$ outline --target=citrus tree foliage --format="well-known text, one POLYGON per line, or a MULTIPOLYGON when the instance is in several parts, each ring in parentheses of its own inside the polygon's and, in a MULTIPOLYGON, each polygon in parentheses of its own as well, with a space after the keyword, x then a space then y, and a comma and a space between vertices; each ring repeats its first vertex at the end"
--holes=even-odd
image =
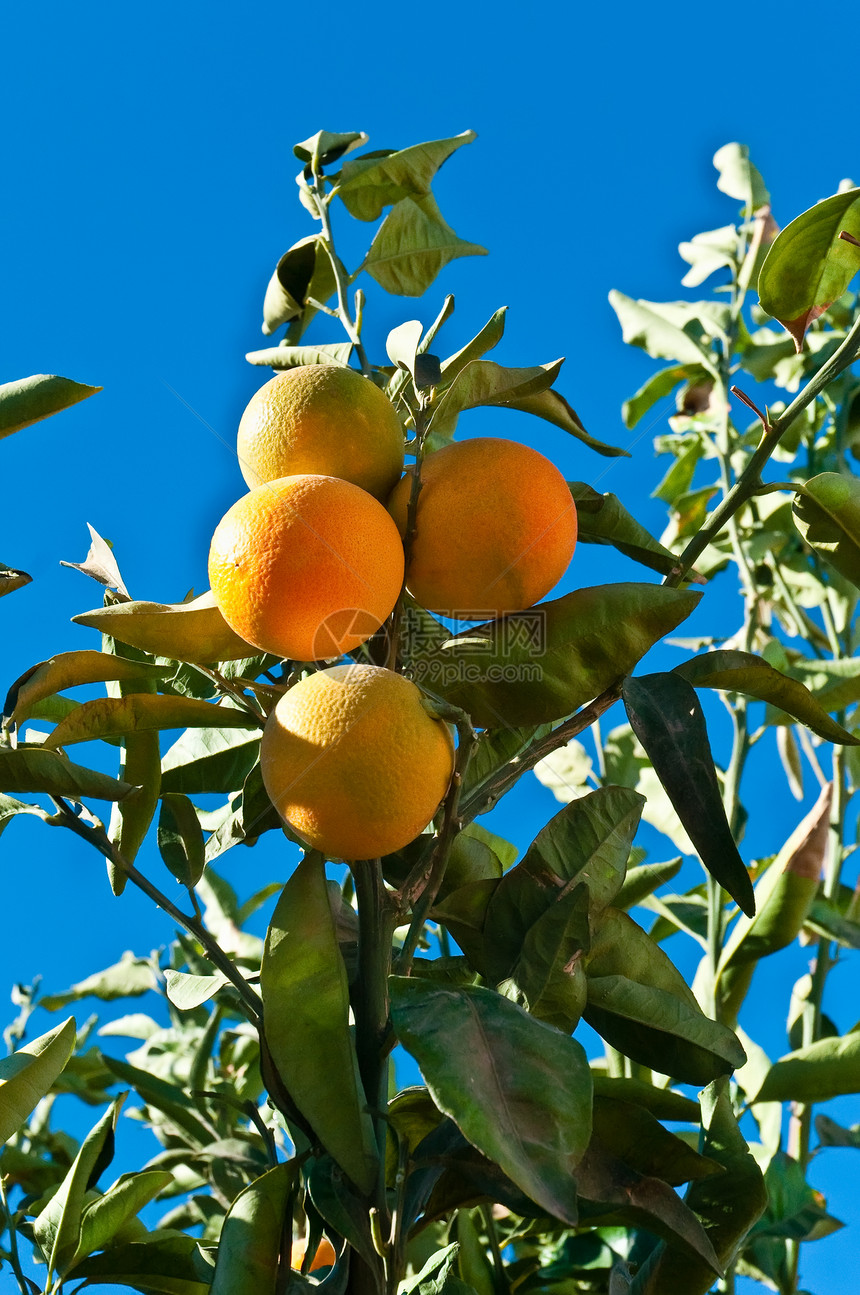
MULTIPOLYGON (((0 831, 23 813, 81 837, 103 855, 115 894, 131 882, 173 917, 177 936, 165 955, 132 956, 39 1003, 65 1021, 28 1041, 34 997, 23 990, 0 1073, 3 1262, 23 1293, 37 1291, 20 1258, 32 1248, 47 1292, 105 1284, 164 1295, 269 1295, 289 1291, 472 1295, 524 1291, 697 1295, 747 1274, 772 1289, 796 1292, 802 1246, 841 1226, 805 1177, 813 1146, 860 1146, 857 1133, 814 1111, 816 1102, 860 1091, 860 1035, 828 1015, 828 971, 860 945, 857 895, 843 879, 852 796, 860 783, 856 603, 860 571, 860 491, 849 457, 860 429, 857 298, 848 288, 860 261, 860 191, 847 187, 777 231, 763 182, 742 147, 727 144, 714 159, 732 223, 683 243, 687 288, 718 284, 703 301, 646 302, 611 294, 624 337, 661 364, 623 409, 629 428, 674 391, 677 409, 655 441, 668 466, 657 491, 669 514, 660 538, 636 521, 637 504, 573 481, 582 542, 613 546, 630 564, 626 581, 576 590, 543 604, 540 652, 514 616, 457 635, 404 595, 385 634, 356 651, 356 659, 389 661, 427 689, 429 704, 458 727, 457 773, 434 824, 398 854, 341 867, 307 851, 288 878, 241 901, 228 881, 231 851, 282 827, 259 774, 260 733, 272 704, 315 665, 250 654, 207 595, 171 605, 131 599, 109 545, 96 534, 81 570, 104 586, 103 605, 74 618, 102 634, 99 646, 73 638, 9 686, 0 741, 0 831), (754 860, 744 850, 744 822, 768 807, 743 802, 747 757, 760 743, 799 801, 810 783, 821 789, 813 810, 795 823, 769 822, 770 853, 754 860), (770 1057, 748 1032, 758 963, 799 939, 811 947, 812 966, 777 1006, 787 1021, 783 1055, 770 1057), (478 820, 532 770, 563 804, 522 856, 478 820), (646 657, 709 596, 707 582, 738 586, 738 619, 690 642, 682 665, 656 672, 646 657), (107 1028, 138 1045, 117 1061, 65 1014, 81 998, 133 999, 154 990, 164 999, 160 1018, 134 1010, 107 1028), (121 1105, 131 1091, 156 1141, 147 1164, 109 1183, 121 1105), (93 1129, 81 1144, 51 1125, 56 1094, 72 1093, 92 1109, 93 1129), (704 716, 715 693, 731 714, 733 741, 723 768, 715 766, 704 716), (70 747, 99 738, 118 757, 113 775, 75 763, 70 747), (396 1047, 414 1059, 423 1081, 397 1092, 390 1059, 396 1047), (154 834, 167 873, 145 876, 134 862, 147 833, 154 834), (636 841, 641 820, 664 835, 655 859, 636 841), (576 1033, 584 1020, 605 1043, 589 1058, 576 1033), (264 941, 246 928, 263 905, 271 916, 264 941), (96 683, 107 695, 79 701, 74 689, 96 683), (160 733, 183 730, 165 752, 160 733)), ((431 191, 435 172, 472 134, 402 149, 367 151, 364 135, 321 133, 296 146, 299 197, 316 224, 280 258, 264 297, 264 332, 281 338, 247 359, 275 370, 308 363, 354 365, 392 397, 415 459, 449 442, 478 405, 518 409, 564 429, 580 443, 584 477, 592 456, 624 453, 592 437, 556 385, 562 361, 513 368, 485 357, 503 340, 503 309, 466 345, 447 357, 442 330, 455 305, 447 296, 429 330, 408 319, 380 343, 365 320, 361 274, 398 296, 422 296, 451 259, 484 252, 448 226, 431 191), (374 226, 363 262, 350 273, 333 244, 332 213, 374 226), (306 343, 308 324, 331 319, 330 341, 306 343)), ((0 389, 3 436, 92 393, 93 388, 42 376, 0 389)), ((6 568, 2 592, 14 591, 24 574, 6 568)))

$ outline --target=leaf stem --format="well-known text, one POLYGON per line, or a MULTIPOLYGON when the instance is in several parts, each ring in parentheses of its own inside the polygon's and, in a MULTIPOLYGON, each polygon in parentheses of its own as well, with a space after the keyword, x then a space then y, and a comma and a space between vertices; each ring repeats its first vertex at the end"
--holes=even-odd
POLYGON ((338 301, 337 313, 346 332, 356 351, 364 376, 370 379, 371 367, 356 322, 351 314, 348 302, 349 281, 344 267, 336 253, 329 211, 330 194, 327 198, 322 189, 322 174, 316 168, 314 163, 313 182, 309 187, 315 203, 322 227, 322 241, 331 264, 336 286, 338 301))

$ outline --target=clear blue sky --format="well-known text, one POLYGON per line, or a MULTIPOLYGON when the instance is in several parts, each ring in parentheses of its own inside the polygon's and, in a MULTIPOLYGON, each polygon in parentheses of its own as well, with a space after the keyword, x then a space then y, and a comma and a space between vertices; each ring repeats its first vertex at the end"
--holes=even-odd
MULTIPOLYGON (((499 359, 516 366, 569 356, 559 386, 595 436, 631 447, 633 461, 599 460, 559 433, 508 413, 474 415, 473 431, 529 438, 572 476, 614 492, 659 532, 663 511, 648 495, 662 472, 651 451, 652 427, 634 437, 621 425, 620 406, 654 368, 643 355, 624 348, 606 297, 610 287, 657 301, 683 295, 678 242, 734 219, 736 205, 715 191, 711 156, 727 140, 746 141, 772 192, 776 219, 783 224, 860 168, 853 136, 841 124, 854 107, 851 78, 837 72, 814 13, 796 3, 735 12, 673 2, 655 6, 489 5, 282 7, 210 3, 68 6, 48 1, 6 13, 2 105, 5 199, 0 213, 3 299, 0 381, 47 371, 104 386, 104 392, 80 407, 3 442, 0 559, 32 573, 35 583, 1 604, 0 691, 37 659, 97 642, 68 618, 100 602, 99 588, 57 562, 83 559, 89 522, 111 540, 132 596, 172 602, 206 586, 206 556, 213 525, 244 488, 232 449, 238 417, 264 374, 244 364, 244 352, 259 346, 262 293, 278 256, 312 226, 295 199, 293 144, 320 129, 367 131, 374 147, 398 147, 474 128, 480 139, 451 160, 436 183, 442 211, 460 235, 487 246, 490 257, 453 262, 421 305, 372 294, 367 335, 380 358, 387 328, 416 315, 428 324, 447 290, 459 303, 444 337, 451 351, 464 343, 500 304, 511 307, 499 359)), ((171 926, 134 894, 111 899, 99 860, 30 819, 14 823, 0 844, 7 918, 0 958, 0 1003, 13 983, 42 973, 51 991, 117 959, 126 947, 142 953, 171 938, 171 926)), ((498 814, 497 829, 524 846, 557 807, 547 791, 529 778, 498 814)), ((229 855, 225 870, 241 893, 288 871, 293 859, 268 844, 229 855)), ((808 1247, 803 1275, 809 1289, 850 1290, 830 1273, 847 1264, 851 1232, 808 1247)), ((833 1150, 816 1162, 812 1175, 843 1219, 858 1218, 858 1204, 845 1187, 853 1153, 833 1150)), ((749 828, 753 850, 772 852, 799 811, 786 797, 770 820, 760 808, 749 828)), ((578 555, 566 585, 639 576, 598 552, 578 555)), ((802 964, 767 968, 781 1002, 802 964)), ((716 589, 692 628, 714 627, 720 594, 716 589)), ((780 1049, 779 1031, 763 1021, 764 1042, 780 1049)), ((846 1001, 839 1024, 847 1029, 857 1012, 846 1001)), ((834 1107, 835 1118, 857 1119, 846 1102, 834 1107)), ((835 976, 850 1001, 849 969, 835 976)), ((356 260, 343 218, 345 259, 356 260)))

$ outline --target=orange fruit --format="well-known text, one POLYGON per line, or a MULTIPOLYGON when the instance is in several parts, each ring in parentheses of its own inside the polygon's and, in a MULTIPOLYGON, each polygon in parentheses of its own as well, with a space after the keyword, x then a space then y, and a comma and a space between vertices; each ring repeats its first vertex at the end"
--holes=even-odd
POLYGON ((343 665, 315 672, 285 693, 269 716, 261 743, 261 769, 266 791, 283 818, 304 842, 331 858, 354 860, 389 854, 409 843, 426 827, 444 797, 453 772, 454 746, 448 726, 426 712, 419 687, 401 675, 377 666, 343 665))
MULTIPOLYGON (((564 574, 574 551, 577 535, 577 511, 563 474, 545 456, 518 442, 494 438, 476 438, 454 443, 428 455, 423 462, 414 537, 407 574, 407 587, 416 600, 433 612, 467 620, 483 620, 526 609, 546 595, 564 574)), ((387 504, 401 532, 405 534, 412 471, 397 484, 387 504)))
POLYGON ((238 635, 262 651, 300 661, 337 657, 364 642, 380 627, 395 606, 403 581, 403 547, 395 525, 383 506, 360 487, 333 477, 311 474, 286 477, 255 488, 236 502, 218 525, 210 545, 209 570, 212 592, 223 617, 238 635))
POLYGON ((340 477, 384 500, 404 469, 404 435, 394 407, 381 390, 355 370, 334 365, 317 364, 297 367, 276 375, 254 394, 243 414, 239 425, 237 452, 242 473, 250 488, 284 476, 310 473, 340 477))
MULTIPOLYGON (((333 1245, 327 1237, 323 1236, 315 1253, 308 1271, 312 1272, 319 1268, 331 1266, 336 1262, 336 1255, 333 1245)), ((295 1270, 301 1270, 306 1251, 305 1242, 298 1240, 293 1242, 291 1249, 291 1267, 295 1270)))

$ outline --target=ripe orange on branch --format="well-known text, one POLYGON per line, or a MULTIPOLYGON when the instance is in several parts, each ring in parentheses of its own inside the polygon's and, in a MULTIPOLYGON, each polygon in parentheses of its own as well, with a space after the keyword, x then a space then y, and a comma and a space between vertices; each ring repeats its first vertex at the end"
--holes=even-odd
POLYGON ((250 488, 284 476, 311 473, 340 477, 384 500, 402 473, 404 458, 404 435, 394 407, 381 390, 355 370, 335 365, 316 364, 298 367, 276 375, 255 393, 245 410, 239 426, 237 450, 242 473, 250 488))
POLYGON ((225 620, 238 635, 261 650, 299 661, 336 657, 365 641, 381 626, 396 604, 403 578, 403 547, 395 525, 383 506, 363 489, 334 477, 310 474, 286 477, 261 485, 238 500, 221 521, 214 534, 209 555, 209 572, 213 595, 225 620))
MULTIPOLYGON (((429 454, 423 461, 416 516, 417 526, 407 572, 407 587, 416 600, 431 611, 468 620, 483 619, 524 610, 543 598, 562 577, 574 552, 577 536, 577 511, 564 477, 549 459, 522 443, 496 438, 477 438, 455 443, 429 454)), ((404 536, 413 474, 408 472, 391 494, 388 508, 404 536)))
POLYGON ((266 790, 281 816, 306 843, 329 857, 352 861, 388 854, 405 846, 426 827, 444 797, 454 769, 454 745, 447 725, 426 712, 417 686, 397 673, 376 666, 342 665, 314 673, 290 689, 271 712, 261 742, 261 771, 266 790))

